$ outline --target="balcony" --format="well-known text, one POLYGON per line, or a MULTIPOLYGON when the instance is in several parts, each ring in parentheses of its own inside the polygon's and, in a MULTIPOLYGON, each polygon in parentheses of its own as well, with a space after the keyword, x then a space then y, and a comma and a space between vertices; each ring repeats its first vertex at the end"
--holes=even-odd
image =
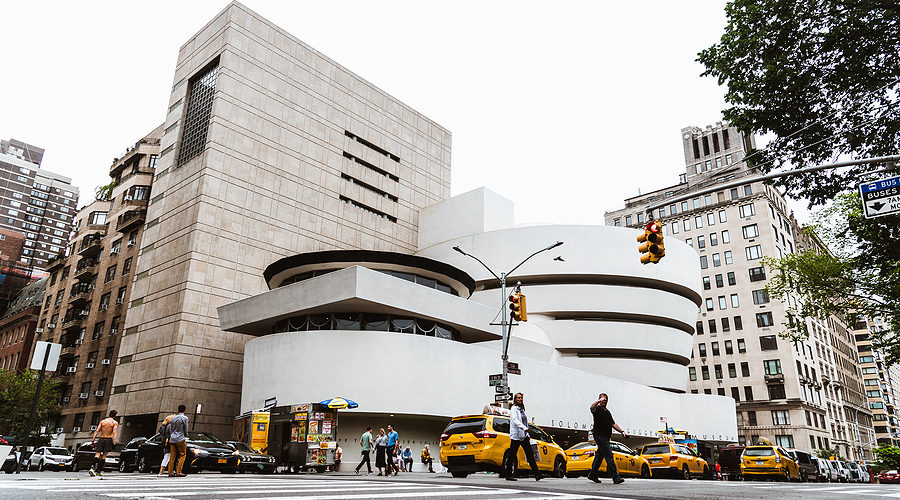
MULTIPOLYGON (((85 302, 90 299, 93 287, 89 286, 76 286, 72 291, 68 301, 69 305, 74 305, 79 304, 85 302)), ((82 285, 86 285, 84 282, 82 285)))
POLYGON ((60 357, 63 358, 61 357, 73 356, 75 352, 76 348, 75 346, 70 344, 61 348, 60 357))
POLYGON ((93 277, 97 275, 98 269, 98 265, 92 261, 90 261, 75 270, 74 276, 77 280, 82 281, 90 281, 93 277))
POLYGON ((824 385, 828 385, 831 381, 831 379, 829 375, 824 373, 821 376, 822 382, 824 385))
POLYGON ((65 264, 67 260, 65 256, 61 255, 57 255, 56 257, 49 260, 46 266, 46 271, 51 272, 58 268, 61 268, 65 264))
POLYGON ((77 310, 74 314, 68 315, 64 318, 62 326, 63 330, 71 330, 80 327, 84 319, 88 317, 90 311, 84 310, 77 310))
MULTIPOLYGON (((115 177, 123 172, 129 166, 133 165, 132 159, 136 156, 140 156, 152 154, 157 154, 159 150, 160 139, 142 139, 131 146, 127 148, 121 157, 115 158, 110 170, 110 176, 115 177)), ((153 173, 154 169, 147 167, 141 167, 141 171, 147 170, 153 173)))
POLYGON ((776 384, 783 383, 784 381, 784 375, 782 374, 774 374, 768 375, 769 374, 765 375, 765 382, 768 384, 776 384))
POLYGON ((136 228, 143 224, 146 219, 146 200, 131 200, 124 203, 129 204, 138 201, 144 204, 142 208, 130 210, 127 211, 118 217, 116 228, 117 232, 127 232, 136 228))
POLYGON ((84 238, 79 246, 78 256, 87 257, 92 257, 97 255, 101 251, 102 243, 102 233, 95 233, 84 238))

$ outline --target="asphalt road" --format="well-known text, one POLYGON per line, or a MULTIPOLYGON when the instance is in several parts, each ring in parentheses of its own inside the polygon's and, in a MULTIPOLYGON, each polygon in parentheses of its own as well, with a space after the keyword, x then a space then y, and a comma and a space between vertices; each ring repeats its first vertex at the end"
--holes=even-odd
POLYGON ((484 498, 545 499, 733 499, 774 499, 785 500, 819 498, 826 499, 849 498, 853 499, 900 498, 900 485, 749 482, 734 482, 663 479, 628 479, 624 484, 614 485, 607 479, 600 485, 584 479, 564 479, 546 478, 539 482, 522 477, 516 482, 507 481, 490 474, 474 474, 465 479, 455 479, 446 474, 409 473, 389 478, 349 473, 334 473, 302 475, 227 475, 207 473, 180 478, 157 477, 153 475, 108 472, 102 477, 91 477, 85 473, 41 472, 24 472, 19 475, 0 475, 0 498, 12 500, 27 499, 164 499, 201 498, 253 499, 290 498, 316 499, 421 498, 462 499, 484 498))

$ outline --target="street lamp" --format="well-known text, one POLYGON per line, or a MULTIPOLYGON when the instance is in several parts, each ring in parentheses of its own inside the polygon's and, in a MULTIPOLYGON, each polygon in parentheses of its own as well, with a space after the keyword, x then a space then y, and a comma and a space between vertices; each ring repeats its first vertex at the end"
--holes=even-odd
POLYGON ((868 400, 866 399, 854 408, 855 414, 855 419, 857 439, 858 449, 858 459, 862 460, 863 451, 861 438, 859 421, 858 417, 859 411, 864 404, 868 404, 868 400))
POLYGON ((476 256, 467 253, 458 246, 454 246, 453 250, 476 260, 496 278, 500 281, 501 289, 501 305, 500 309, 501 321, 502 355, 501 354, 502 366, 502 372, 501 385, 504 390, 504 394, 509 394, 508 373, 508 356, 509 334, 506 327, 507 323, 506 311, 507 307, 506 278, 527 261, 538 254, 563 245, 562 240, 557 242, 533 253, 527 257, 509 271, 498 275, 476 256))

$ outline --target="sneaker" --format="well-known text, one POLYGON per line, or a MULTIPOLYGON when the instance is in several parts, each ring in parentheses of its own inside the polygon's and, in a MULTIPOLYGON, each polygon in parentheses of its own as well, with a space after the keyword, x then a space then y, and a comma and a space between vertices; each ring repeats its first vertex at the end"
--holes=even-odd
POLYGON ((536 474, 535 476, 535 480, 538 481, 540 481, 544 476, 540 474, 536 474))
POLYGON ((517 481, 516 477, 508 476, 504 478, 508 481, 517 481))
POLYGON ((588 475, 587 478, 592 481, 596 483, 602 483, 602 482, 598 477, 590 475, 588 475))
POLYGON ((624 482, 625 481, 623 478, 619 477, 618 478, 614 478, 613 481, 614 484, 620 484, 624 482))
POLYGON ((89 469, 88 472, 91 477, 97 476, 96 475, 96 471, 95 473, 94 469, 89 469))

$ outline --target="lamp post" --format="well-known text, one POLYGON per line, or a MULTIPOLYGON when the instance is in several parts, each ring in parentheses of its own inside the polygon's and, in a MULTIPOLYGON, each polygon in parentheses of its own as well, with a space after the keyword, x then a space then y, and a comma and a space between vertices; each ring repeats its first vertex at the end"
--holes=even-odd
POLYGON ((501 320, 502 356, 501 354, 502 368, 501 385, 505 394, 509 394, 508 373, 508 356, 509 332, 507 329, 507 318, 506 305, 507 301, 506 284, 506 278, 527 261, 536 255, 543 252, 548 251, 563 244, 562 240, 557 242, 533 253, 527 257, 509 271, 498 276, 495 272, 476 256, 467 253, 458 246, 453 247, 454 250, 477 261, 495 277, 499 280, 501 287, 501 311, 500 309, 501 320))
POLYGON ((868 404, 868 400, 865 400, 854 408, 855 414, 856 433, 857 437, 858 453, 858 459, 862 460, 863 451, 862 444, 858 415, 859 411, 864 404, 868 404))

